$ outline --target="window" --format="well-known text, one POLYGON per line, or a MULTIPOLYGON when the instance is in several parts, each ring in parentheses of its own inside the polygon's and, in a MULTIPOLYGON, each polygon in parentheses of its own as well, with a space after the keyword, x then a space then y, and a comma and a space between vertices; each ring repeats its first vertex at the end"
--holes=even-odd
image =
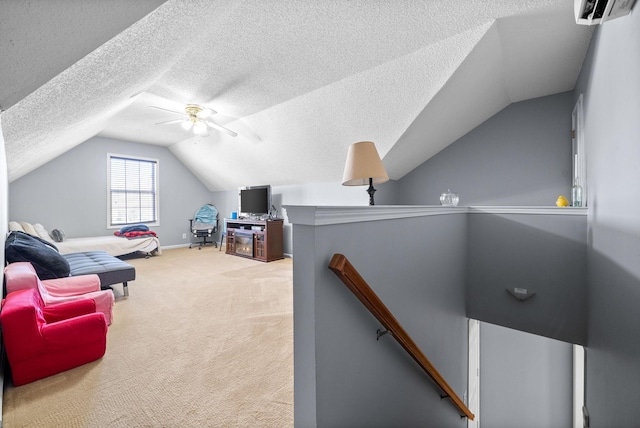
POLYGON ((146 223, 158 224, 158 201, 157 182, 158 160, 139 158, 108 154, 108 178, 109 194, 108 209, 109 227, 115 227, 129 224, 146 223))

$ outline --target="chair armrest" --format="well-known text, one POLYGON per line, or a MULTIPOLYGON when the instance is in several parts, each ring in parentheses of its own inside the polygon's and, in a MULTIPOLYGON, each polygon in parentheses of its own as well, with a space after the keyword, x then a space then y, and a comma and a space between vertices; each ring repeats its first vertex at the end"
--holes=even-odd
POLYGON ((69 348, 93 342, 97 339, 106 336, 107 328, 105 317, 103 313, 92 313, 42 326, 42 336, 45 344, 45 348, 50 351, 63 350, 68 350, 69 348))
POLYGON ((54 279, 42 280, 41 282, 51 296, 58 297, 76 296, 77 295, 101 290, 101 285, 99 276, 95 274, 90 274, 88 275, 81 275, 54 279))
POLYGON ((30 262, 14 262, 5 267, 4 274, 6 293, 8 294, 15 291, 26 289, 38 288, 38 277, 30 262))
POLYGON ((45 320, 49 323, 53 323, 72 318, 96 312, 96 305, 95 300, 88 298, 83 298, 75 300, 47 306, 42 309, 45 320))

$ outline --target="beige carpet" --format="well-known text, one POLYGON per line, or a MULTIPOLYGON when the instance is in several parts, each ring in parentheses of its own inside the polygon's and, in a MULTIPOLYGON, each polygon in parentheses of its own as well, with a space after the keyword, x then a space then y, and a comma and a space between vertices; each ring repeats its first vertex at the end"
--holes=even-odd
POLYGON ((225 254, 216 248, 208 247, 201 250, 184 248, 166 250, 160 257, 127 260, 136 267, 137 279, 129 284, 130 296, 123 299, 121 285, 115 285, 114 323, 109 328, 107 350, 102 360, 20 387, 5 384, 3 403, 3 424, 5 428, 26 427, 293 427, 293 350, 292 263, 290 259, 264 263, 225 254))

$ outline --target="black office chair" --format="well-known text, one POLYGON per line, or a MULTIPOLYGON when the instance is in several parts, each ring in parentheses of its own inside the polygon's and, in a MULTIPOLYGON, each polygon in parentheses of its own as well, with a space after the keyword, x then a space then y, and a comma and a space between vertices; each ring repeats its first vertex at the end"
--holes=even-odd
POLYGON ((217 248, 217 244, 213 238, 213 236, 218 230, 218 212, 214 205, 210 204, 205 204, 195 214, 193 219, 189 219, 190 229, 194 237, 201 238, 201 241, 192 243, 190 244, 189 248, 197 244, 199 250, 205 245, 210 244, 217 248), (207 241, 207 238, 211 238, 211 241, 207 241))

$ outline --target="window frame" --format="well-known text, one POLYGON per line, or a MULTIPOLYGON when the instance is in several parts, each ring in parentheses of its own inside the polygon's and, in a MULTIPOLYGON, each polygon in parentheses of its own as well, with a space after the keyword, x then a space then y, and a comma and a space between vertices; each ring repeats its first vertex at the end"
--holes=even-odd
POLYGON ((132 224, 145 224, 149 226, 160 226, 159 211, 159 159, 113 153, 107 153, 107 229, 118 229, 124 226, 132 224), (114 158, 140 162, 149 162, 155 164, 154 191, 154 214, 155 220, 151 221, 142 221, 129 223, 113 224, 112 213, 112 189, 111 185, 112 167, 111 163, 114 158))

